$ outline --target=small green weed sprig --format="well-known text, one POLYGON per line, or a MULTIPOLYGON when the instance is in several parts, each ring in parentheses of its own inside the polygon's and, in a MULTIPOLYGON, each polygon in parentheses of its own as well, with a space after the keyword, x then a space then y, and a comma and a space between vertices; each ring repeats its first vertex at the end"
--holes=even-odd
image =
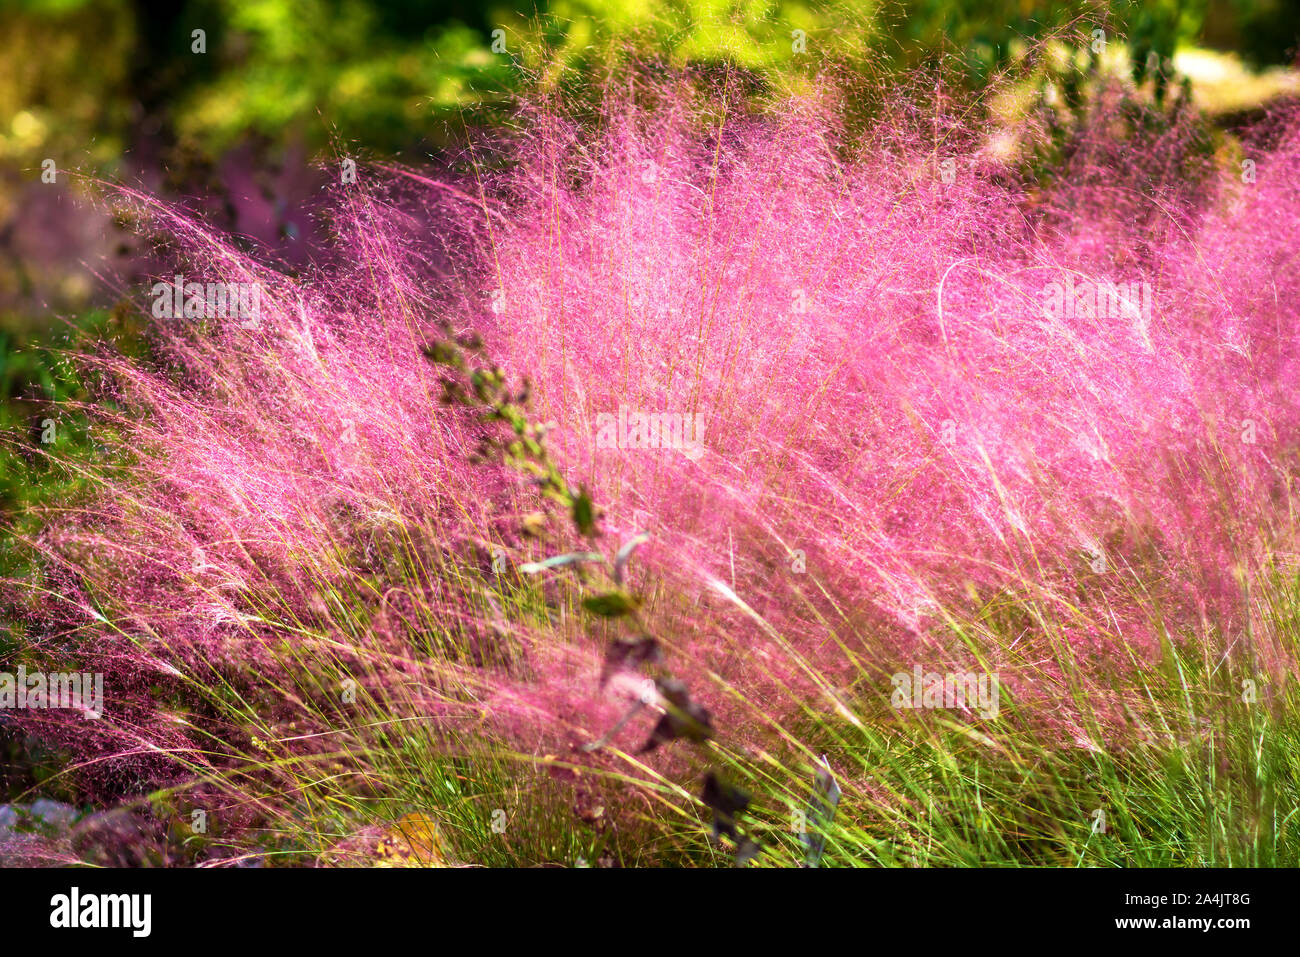
MULTIPOLYGON (((661 646, 640 617, 642 597, 628 588, 626 570, 635 549, 649 539, 648 533, 638 533, 621 545, 612 561, 595 547, 602 534, 595 505, 587 488, 571 486, 550 456, 545 441, 549 426, 534 423, 527 412, 532 388, 526 377, 520 390, 513 390, 500 366, 479 365, 484 351, 481 339, 475 334, 456 335, 445 320, 438 324, 445 336, 425 346, 424 355, 445 371, 441 379, 443 403, 477 411, 486 421, 505 424, 504 435, 486 435, 475 456, 485 461, 497 456, 509 467, 528 476, 543 498, 564 510, 576 531, 589 547, 520 566, 521 573, 534 574, 565 566, 592 566, 601 572, 596 588, 582 599, 583 608, 594 617, 619 620, 632 634, 614 639, 606 649, 599 683, 602 689, 616 672, 649 670, 653 677, 653 695, 648 688, 609 731, 583 748, 590 753, 604 746, 644 708, 655 703, 664 711, 637 755, 681 739, 708 752, 717 732, 710 711, 693 698, 686 684, 672 674, 664 662, 661 646)), ((747 863, 762 851, 758 841, 738 823, 751 801, 751 795, 730 781, 716 764, 705 773, 699 800, 713 812, 712 839, 728 836, 735 845, 737 864, 747 863)), ((544 513, 524 516, 522 530, 531 536, 545 521, 544 513)), ((583 574, 583 583, 593 585, 592 579, 583 574)))

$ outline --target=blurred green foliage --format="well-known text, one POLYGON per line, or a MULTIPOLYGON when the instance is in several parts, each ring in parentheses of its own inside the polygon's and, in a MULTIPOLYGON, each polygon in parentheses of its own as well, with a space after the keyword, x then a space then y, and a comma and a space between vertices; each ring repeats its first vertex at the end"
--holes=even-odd
POLYGON ((10 3, 0 15, 0 47, 7 51, 0 59, 0 170, 12 176, 16 166, 37 166, 40 157, 82 154, 98 166, 114 163, 125 145, 122 136, 129 121, 131 57, 137 39, 131 6, 126 0, 47 0, 10 3))
POLYGON ((12 53, 0 66, 0 163, 30 163, 39 156, 80 154, 98 168, 113 161, 134 134, 156 135, 186 149, 216 155, 250 135, 278 141, 297 135, 313 150, 341 140, 381 153, 442 145, 461 122, 501 119, 520 90, 566 82, 578 87, 637 54, 672 66, 725 61, 764 75, 778 87, 828 62, 862 67, 915 66, 944 53, 963 62, 974 88, 1036 41, 1061 32, 1084 40, 1095 28, 1131 42, 1136 79, 1171 58, 1176 46, 1206 33, 1261 63, 1283 63, 1295 47, 1300 6, 1289 0, 1008 0, 803 0, 572 0, 421 3, 416 0, 9 0, 0 16, 0 40, 12 53), (203 30, 204 53, 196 52, 195 30, 203 30))
POLYGON ((443 127, 461 110, 501 101, 515 81, 512 57, 492 53, 487 26, 467 10, 436 23, 420 15, 423 5, 411 3, 375 4, 353 0, 216 0, 207 16, 191 15, 177 20, 177 33, 165 41, 168 50, 184 49, 180 59, 191 58, 189 33, 201 23, 213 23, 209 31, 210 77, 189 84, 174 102, 173 114, 179 137, 194 148, 221 150, 249 133, 275 138, 292 131, 316 147, 336 135, 386 153, 409 145, 419 137, 439 142, 443 127))
MULTIPOLYGON (((110 338, 124 355, 140 355, 146 347, 138 318, 125 309, 93 310, 79 317, 76 324, 67 324, 55 342, 34 343, 10 331, 0 329, 0 520, 8 534, 34 535, 40 527, 32 509, 50 503, 70 504, 84 484, 76 466, 102 454, 85 418, 76 411, 93 398, 84 370, 70 357, 110 338)), ((24 572, 14 563, 31 559, 10 548, 8 537, 0 535, 0 578, 24 572)), ((103 408, 112 407, 100 397, 103 408)))
POLYGON ((1227 2, 1201 3, 1205 7, 1201 31, 1203 41, 1217 48, 1235 50, 1253 67, 1294 64, 1300 44, 1300 4, 1293 0, 1231 0, 1227 2))

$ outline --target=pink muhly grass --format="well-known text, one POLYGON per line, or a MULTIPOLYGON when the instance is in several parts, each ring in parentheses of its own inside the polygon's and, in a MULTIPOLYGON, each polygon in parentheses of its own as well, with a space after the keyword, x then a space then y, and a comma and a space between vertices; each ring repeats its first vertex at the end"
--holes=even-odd
MULTIPOLYGON (((1233 167, 1195 166, 1190 122, 1113 144, 1106 130, 1124 118, 1104 95, 1056 181, 1032 184, 1002 162, 987 140, 949 116, 941 149, 926 111, 850 135, 831 96, 788 102, 761 116, 702 117, 668 90, 650 107, 612 99, 595 130, 538 115, 500 158, 468 153, 474 176, 381 173, 337 198, 333 257, 296 279, 277 272, 184 213, 125 190, 116 196, 175 244, 175 273, 262 286, 260 326, 155 320, 156 361, 88 357, 112 382, 113 405, 88 410, 113 434, 117 458, 96 470, 93 501, 53 515, 37 546, 47 559, 49 594, 32 604, 33 635, 106 671, 113 712, 87 736, 81 723, 61 725, 67 747, 166 765, 177 752, 199 767, 211 763, 203 714, 178 719, 148 694, 150 684, 275 682, 287 654, 344 668, 395 710, 494 735, 527 753, 594 740, 617 719, 634 686, 596 687, 604 645, 618 626, 590 625, 573 602, 582 582, 567 571, 520 577, 518 565, 577 547, 555 521, 535 540, 519 535, 520 516, 539 507, 529 483, 493 461, 474 461, 484 426, 441 399, 440 373, 421 353, 445 319, 457 333, 477 333, 514 382, 530 378, 536 422, 554 422, 547 444, 569 477, 591 488, 610 548, 643 529, 653 536, 630 566, 647 625, 733 744, 803 748, 787 725, 809 711, 869 722, 893 672, 955 668, 998 672, 1022 719, 1068 744, 1094 733, 1123 736, 1128 707, 1142 707, 1124 678, 1158 661, 1163 641, 1252 658, 1251 670, 1294 669, 1253 620, 1246 585, 1292 544, 1288 499, 1295 435, 1300 144, 1292 126, 1246 185, 1233 167), (621 410, 701 416, 703 450, 598 448, 598 417, 621 410), (1148 283, 1150 315, 1045 315, 1045 288, 1066 281, 1148 283)), ((304 702, 279 692, 266 705, 267 733, 307 720, 304 702)), ((635 764, 671 768, 678 758, 662 749, 635 764)), ((642 721, 616 741, 631 752, 647 731, 642 721)))

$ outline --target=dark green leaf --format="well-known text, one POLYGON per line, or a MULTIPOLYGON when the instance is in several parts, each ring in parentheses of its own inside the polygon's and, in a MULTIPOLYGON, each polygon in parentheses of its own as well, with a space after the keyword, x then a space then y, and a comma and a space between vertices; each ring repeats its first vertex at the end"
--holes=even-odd
POLYGON ((578 530, 582 535, 591 536, 596 534, 596 527, 594 506, 591 498, 584 487, 574 499, 572 510, 573 520, 578 530))
POLYGON ((634 597, 622 592, 610 592, 604 594, 588 597, 583 600, 584 607, 590 612, 605 617, 620 617, 630 614, 636 610, 640 602, 634 597))

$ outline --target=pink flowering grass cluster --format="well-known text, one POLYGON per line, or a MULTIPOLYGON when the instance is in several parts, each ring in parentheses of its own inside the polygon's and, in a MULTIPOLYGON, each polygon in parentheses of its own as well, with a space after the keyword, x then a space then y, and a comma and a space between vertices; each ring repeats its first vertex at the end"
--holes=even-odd
POLYGON ((891 676, 920 669, 998 675, 1002 717, 985 721, 969 706, 945 714, 988 742, 1013 729, 1061 749, 1124 749, 1160 725, 1147 677, 1173 660, 1202 662, 1231 693, 1248 677, 1269 701, 1292 681, 1296 663, 1259 597, 1292 553, 1300 291, 1300 141, 1289 123, 1246 176, 1230 146, 1209 150, 1193 117, 1135 112, 1131 99, 1104 85, 1080 117, 1066 154, 1041 176, 1017 160, 1049 137, 1040 119, 977 125, 955 105, 929 101, 856 129, 831 91, 755 114, 665 88, 611 99, 594 123, 529 112, 509 143, 467 150, 463 163, 435 173, 375 167, 337 190, 330 225, 337 242, 313 269, 290 277, 183 211, 125 189, 113 196, 173 253, 167 274, 260 286, 260 321, 151 320, 151 359, 85 356, 109 387, 87 413, 110 452, 85 469, 92 493, 50 515, 38 541, 45 579, 21 596, 33 660, 74 660, 106 675, 106 716, 96 723, 49 711, 22 719, 69 751, 93 780, 216 783, 269 815, 309 797, 302 770, 314 760, 356 791, 387 797, 375 749, 402 756, 403 738, 373 729, 419 724, 422 747, 462 755, 472 742, 520 761, 594 770, 655 804, 684 801, 695 760, 671 744, 638 756, 655 717, 645 712, 589 753, 642 691, 633 670, 601 685, 603 660, 628 623, 589 615, 579 602, 595 592, 594 559, 537 567, 548 557, 598 548, 608 559, 638 532, 650 535, 625 566, 640 625, 662 645, 664 661, 713 715, 718 750, 794 800, 811 759, 827 749, 859 824, 908 799, 853 754, 912 716, 890 706, 891 676), (452 400, 428 344, 451 335, 521 392, 559 470, 596 503, 599 535, 586 543, 527 474, 502 463, 474 406, 452 400), (699 423, 692 441, 663 440, 672 421, 699 423))

